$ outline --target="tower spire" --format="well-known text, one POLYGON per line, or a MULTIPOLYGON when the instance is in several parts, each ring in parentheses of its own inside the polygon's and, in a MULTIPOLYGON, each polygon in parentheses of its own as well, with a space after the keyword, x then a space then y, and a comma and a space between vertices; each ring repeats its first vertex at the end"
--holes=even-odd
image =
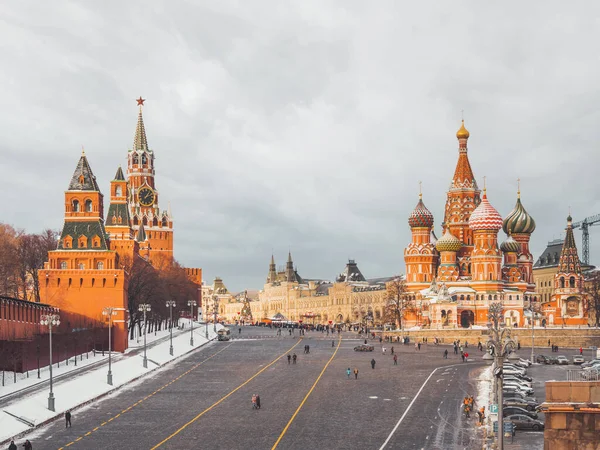
POLYGON ((141 96, 136 100, 139 107, 138 119, 134 139, 133 150, 148 150, 148 146, 142 113, 143 105, 145 101, 141 96))

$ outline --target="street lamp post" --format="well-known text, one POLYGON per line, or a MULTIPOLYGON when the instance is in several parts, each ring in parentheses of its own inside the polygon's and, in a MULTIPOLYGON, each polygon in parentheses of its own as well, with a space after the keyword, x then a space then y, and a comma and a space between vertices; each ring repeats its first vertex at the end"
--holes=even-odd
POLYGON ((151 305, 149 304, 140 304, 138 307, 138 311, 143 312, 144 322, 144 350, 143 363, 143 367, 146 368, 148 367, 147 362, 147 342, 146 335, 147 329, 146 316, 147 312, 151 312, 151 305))
POLYGON ((190 305, 191 310, 190 321, 191 325, 190 344, 192 346, 194 345, 193 340, 193 320, 194 322, 193 311, 195 305, 196 307, 196 303, 194 300, 189 300, 187 303, 189 307, 190 305))
POLYGON ((53 363, 52 346, 52 326, 60 326, 60 316, 57 314, 48 314, 46 315, 41 315, 41 319, 40 324, 43 325, 48 326, 49 332, 49 347, 50 345, 49 354, 50 359, 49 362, 50 388, 48 400, 48 410, 55 412, 55 398, 53 392, 53 384, 52 367, 53 363))
POLYGON ((170 321, 169 325, 170 329, 170 347, 169 352, 170 350, 170 355, 173 356, 174 352, 173 353, 172 333, 172 308, 176 306, 176 302, 172 300, 168 300, 165 305, 169 308, 170 314, 170 321))
POLYGON ((118 311, 113 307, 104 307, 102 313, 103 315, 108 316, 109 324, 109 363, 107 377, 107 384, 112 385, 113 383, 112 378, 111 361, 112 341, 111 330, 113 321, 112 316, 116 316, 118 311))
POLYGON ((503 414, 503 367, 505 356, 511 359, 516 356, 513 352, 516 348, 516 343, 510 337, 511 332, 510 328, 504 326, 503 308, 501 303, 497 302, 489 304, 488 315, 490 322, 488 326, 491 332, 487 345, 488 350, 493 357, 494 361, 494 375, 497 380, 495 389, 496 393, 498 412, 497 449, 503 450, 504 425, 503 414))
POLYGON ((218 296, 214 296, 213 299, 213 310, 214 318, 213 329, 215 333, 217 331, 216 327, 217 319, 218 308, 219 300, 218 296))
POLYGON ((208 329, 208 319, 209 315, 208 306, 208 302, 205 301, 204 304, 204 311, 205 331, 205 337, 208 341, 209 338, 208 329))
POLYGON ((532 365, 535 361, 534 360, 534 348, 535 328, 534 330, 535 322, 535 315, 537 314, 538 310, 537 306, 534 302, 530 300, 528 305, 527 308, 530 312, 531 316, 532 333, 531 348, 531 361, 532 365))

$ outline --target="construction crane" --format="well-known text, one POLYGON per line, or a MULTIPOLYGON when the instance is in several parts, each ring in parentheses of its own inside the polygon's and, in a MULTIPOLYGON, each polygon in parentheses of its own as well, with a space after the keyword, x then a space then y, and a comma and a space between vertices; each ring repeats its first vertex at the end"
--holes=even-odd
POLYGON ((581 221, 576 222, 572 224, 573 229, 581 228, 582 232, 582 260, 585 265, 589 265, 589 227, 600 223, 600 214, 592 216, 586 218, 581 221))

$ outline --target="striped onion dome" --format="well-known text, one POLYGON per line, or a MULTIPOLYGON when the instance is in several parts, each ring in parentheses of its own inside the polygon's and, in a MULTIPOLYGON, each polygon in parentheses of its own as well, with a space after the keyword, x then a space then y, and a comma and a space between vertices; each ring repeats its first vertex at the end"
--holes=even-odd
POLYGON ((419 227, 430 228, 432 227, 434 222, 434 218, 432 214, 425 206, 420 195, 419 201, 414 209, 409 216, 408 221, 411 228, 415 228, 419 227))
POLYGON ((503 225, 502 218, 498 212, 488 201, 485 189, 481 202, 475 210, 471 213, 469 220, 469 227, 473 230, 493 230, 497 231, 501 229, 503 225))
POLYGON ((463 243, 450 232, 449 228, 447 228, 444 234, 435 244, 436 248, 439 252, 458 252, 462 247, 463 243))
POLYGON ((512 235, 509 234, 508 238, 500 245, 500 248, 502 252, 512 252, 516 253, 520 251, 520 245, 517 241, 512 238, 512 235))
POLYGON ((505 219, 503 223, 503 231, 508 234, 510 232, 515 233, 532 234, 536 227, 534 219, 529 215, 523 206, 520 199, 520 193, 517 198, 517 202, 514 208, 505 219))

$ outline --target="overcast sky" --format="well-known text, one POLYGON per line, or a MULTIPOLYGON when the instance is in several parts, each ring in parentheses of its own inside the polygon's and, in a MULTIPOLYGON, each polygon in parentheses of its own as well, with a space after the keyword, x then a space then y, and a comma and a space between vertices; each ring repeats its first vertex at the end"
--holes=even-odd
MULTIPOLYGON (((561 237, 570 205, 575 220, 599 213, 598 180, 600 137, 600 4, 596 2, 490 2, 305 1, 115 1, 87 2, 5 0, 0 7, 0 171, 0 220, 31 232, 62 227, 65 191, 84 144, 91 166, 107 198, 112 177, 132 146, 137 113, 135 97, 147 98, 144 113, 148 141, 156 156, 156 182, 163 210, 170 201, 175 223, 175 255, 183 265, 203 268, 206 282, 220 275, 231 291, 263 287, 272 250, 279 266, 284 264, 290 248, 302 277, 333 279, 353 257, 367 278, 404 273, 403 249, 410 240, 407 217, 418 200, 418 182, 422 179, 424 203, 433 212, 438 236, 446 194, 458 156, 456 137, 462 110, 470 133, 469 156, 479 186, 487 175, 488 199, 504 217, 513 208, 520 176, 523 204, 538 224, 531 245, 536 260, 550 239, 561 237)), ((591 261, 600 264, 600 228, 591 230, 591 261)), ((581 251, 581 234, 575 235, 581 251)))

